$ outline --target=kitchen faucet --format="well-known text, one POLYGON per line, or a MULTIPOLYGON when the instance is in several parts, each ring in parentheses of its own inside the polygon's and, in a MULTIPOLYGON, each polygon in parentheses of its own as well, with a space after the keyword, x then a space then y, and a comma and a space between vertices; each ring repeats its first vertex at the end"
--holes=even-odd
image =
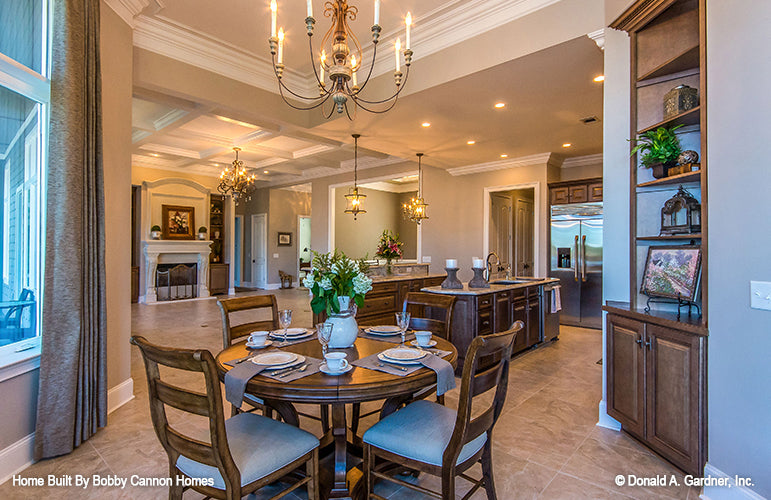
POLYGON ((490 252, 486 258, 486 280, 489 282, 491 278, 492 270, 492 265, 490 261, 490 257, 495 257, 496 261, 495 265, 498 273, 501 269, 501 262, 499 257, 496 252, 490 252))

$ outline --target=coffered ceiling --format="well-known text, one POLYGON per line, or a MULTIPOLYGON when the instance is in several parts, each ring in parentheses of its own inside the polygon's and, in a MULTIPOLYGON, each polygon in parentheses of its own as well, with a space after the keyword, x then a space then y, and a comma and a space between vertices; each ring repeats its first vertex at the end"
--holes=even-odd
MULTIPOLYGON (((415 18, 413 37, 417 57, 404 95, 393 110, 381 116, 359 111, 352 122, 345 118, 322 120, 319 110, 309 111, 308 126, 285 120, 282 112, 250 113, 191 96, 180 96, 178 90, 136 87, 133 110, 133 165, 214 176, 233 160, 232 146, 243 148, 240 157, 262 182, 273 184, 303 183, 311 178, 342 172, 353 168, 351 133, 361 133, 359 163, 361 169, 413 160, 415 152, 425 152, 424 164, 440 168, 457 169, 501 160, 501 155, 514 158, 553 152, 568 158, 596 154, 602 150, 602 123, 584 125, 579 119, 592 116, 602 118, 602 85, 591 80, 602 72, 603 56, 597 44, 585 35, 530 53, 514 48, 527 54, 507 60, 502 46, 495 46, 495 28, 510 20, 529 15, 560 1, 554 0, 382 0, 381 15, 384 41, 403 34, 403 17, 409 9, 415 18), (481 26, 489 30, 486 48, 505 62, 452 79, 426 85, 432 76, 430 67, 442 66, 443 49, 479 35, 481 26), (420 61, 433 52, 431 65, 423 67, 420 61), (493 107, 498 101, 506 104, 501 110, 493 107)), ((268 71, 269 1, 225 0, 107 0, 134 28, 134 46, 276 93, 276 80, 268 71)), ((304 23, 306 3, 298 0, 279 0, 279 25, 287 26, 286 65, 294 68, 287 80, 299 89, 309 86, 311 72, 304 23)), ((354 1, 360 8, 359 17, 352 25, 366 48, 372 18, 372 0, 354 1)), ((392 51, 387 61, 377 62, 375 74, 384 73, 371 88, 388 88, 392 51)), ((317 39, 321 38, 330 21, 321 14, 321 1, 314 1, 317 39)), ((468 62, 447 57, 445 64, 463 69, 468 62)), ((593 0, 561 0, 576 5, 593 0)))

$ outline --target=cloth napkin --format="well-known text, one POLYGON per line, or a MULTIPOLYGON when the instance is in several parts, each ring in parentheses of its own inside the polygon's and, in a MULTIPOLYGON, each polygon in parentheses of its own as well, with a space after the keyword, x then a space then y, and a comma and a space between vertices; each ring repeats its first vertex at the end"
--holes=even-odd
POLYGON ((284 375, 282 370, 270 371, 263 372, 261 375, 268 378, 281 382, 289 382, 320 372, 320 366, 323 362, 323 360, 306 356, 305 361, 293 367, 295 369, 284 375), (306 364, 309 366, 303 371, 299 371, 299 368, 306 364))
POLYGON ((454 370, 451 364, 447 361, 438 356, 432 354, 419 359, 422 365, 433 370, 437 375, 437 387, 436 391, 438 396, 440 396, 446 392, 455 388, 456 384, 454 370))
POLYGON ((421 365, 400 365, 383 362, 374 354, 352 362, 353 365, 369 369, 380 371, 399 376, 406 376, 424 367, 430 368, 437 373, 437 394, 440 395, 449 390, 455 388, 455 381, 454 372, 451 363, 441 358, 451 353, 449 351, 435 350, 428 351, 431 353, 420 360, 421 365))
POLYGON ((267 367, 264 365, 259 365, 252 362, 246 358, 224 363, 234 367, 225 374, 224 381, 226 397, 227 401, 239 408, 242 404, 246 386, 249 380, 263 371, 267 367))

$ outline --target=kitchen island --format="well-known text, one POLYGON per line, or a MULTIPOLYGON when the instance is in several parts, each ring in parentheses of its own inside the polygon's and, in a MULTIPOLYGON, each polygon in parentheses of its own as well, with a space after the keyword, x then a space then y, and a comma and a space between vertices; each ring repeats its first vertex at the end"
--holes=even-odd
POLYGON ((439 286, 427 286, 420 290, 424 292, 456 296, 456 301, 453 313, 450 340, 457 348, 459 357, 458 370, 462 370, 465 354, 474 337, 504 331, 510 328, 513 322, 520 320, 524 322, 524 329, 516 336, 513 353, 520 352, 550 338, 544 338, 546 312, 550 310, 551 304, 546 301, 543 290, 545 285, 558 284, 559 280, 552 278, 529 278, 499 284, 491 283, 490 288, 476 289, 469 289, 466 283, 462 289, 443 289, 439 286))

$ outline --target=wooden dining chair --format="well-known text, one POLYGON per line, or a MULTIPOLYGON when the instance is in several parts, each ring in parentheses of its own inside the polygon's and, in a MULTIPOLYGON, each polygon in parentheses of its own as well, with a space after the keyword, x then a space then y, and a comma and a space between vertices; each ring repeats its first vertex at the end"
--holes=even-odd
POLYGON ((309 499, 318 500, 318 454, 319 440, 311 434, 296 427, 254 413, 239 413, 225 421, 219 379, 214 359, 210 351, 171 348, 154 345, 141 336, 132 336, 130 342, 140 348, 146 369, 151 416, 156 433, 168 456, 170 477, 174 480, 169 490, 169 499, 181 499, 185 490, 192 489, 208 497, 231 500, 239 499, 281 479, 294 481, 289 487, 273 498, 280 498, 301 486, 306 485, 309 499), (208 418, 208 442, 171 425, 167 417, 166 407, 208 418), (205 393, 184 389, 161 379, 159 366, 203 374, 206 389, 205 393), (179 476, 191 478, 190 486, 184 486, 176 481, 179 476), (297 472, 302 479, 287 479, 288 475, 297 472))
POLYGON ((422 330, 431 331, 433 335, 438 336, 447 340, 451 340, 452 315, 456 299, 454 296, 422 292, 409 292, 406 296, 403 305, 403 312, 409 312, 411 316, 410 321, 410 328, 414 330, 422 330))
POLYGON ((440 404, 424 400, 416 401, 393 413, 371 427, 363 434, 364 450, 365 484, 368 499, 385 500, 372 492, 375 478, 386 480, 443 500, 455 499, 455 477, 459 476, 471 482, 474 487, 462 498, 469 498, 479 487, 484 487, 489 500, 496 499, 492 459, 492 430, 503 409, 507 390, 509 366, 514 339, 525 325, 518 320, 509 331, 474 338, 466 354, 460 391, 459 408, 455 411, 440 404), (402 470, 406 467, 441 477, 441 494, 388 475, 389 470, 402 470), (484 403, 482 398, 475 397, 495 388, 494 399, 480 412, 476 406, 484 403), (464 473, 477 462, 481 462, 482 478, 477 480, 464 473), (480 359, 496 359, 495 363, 480 366, 480 359))

